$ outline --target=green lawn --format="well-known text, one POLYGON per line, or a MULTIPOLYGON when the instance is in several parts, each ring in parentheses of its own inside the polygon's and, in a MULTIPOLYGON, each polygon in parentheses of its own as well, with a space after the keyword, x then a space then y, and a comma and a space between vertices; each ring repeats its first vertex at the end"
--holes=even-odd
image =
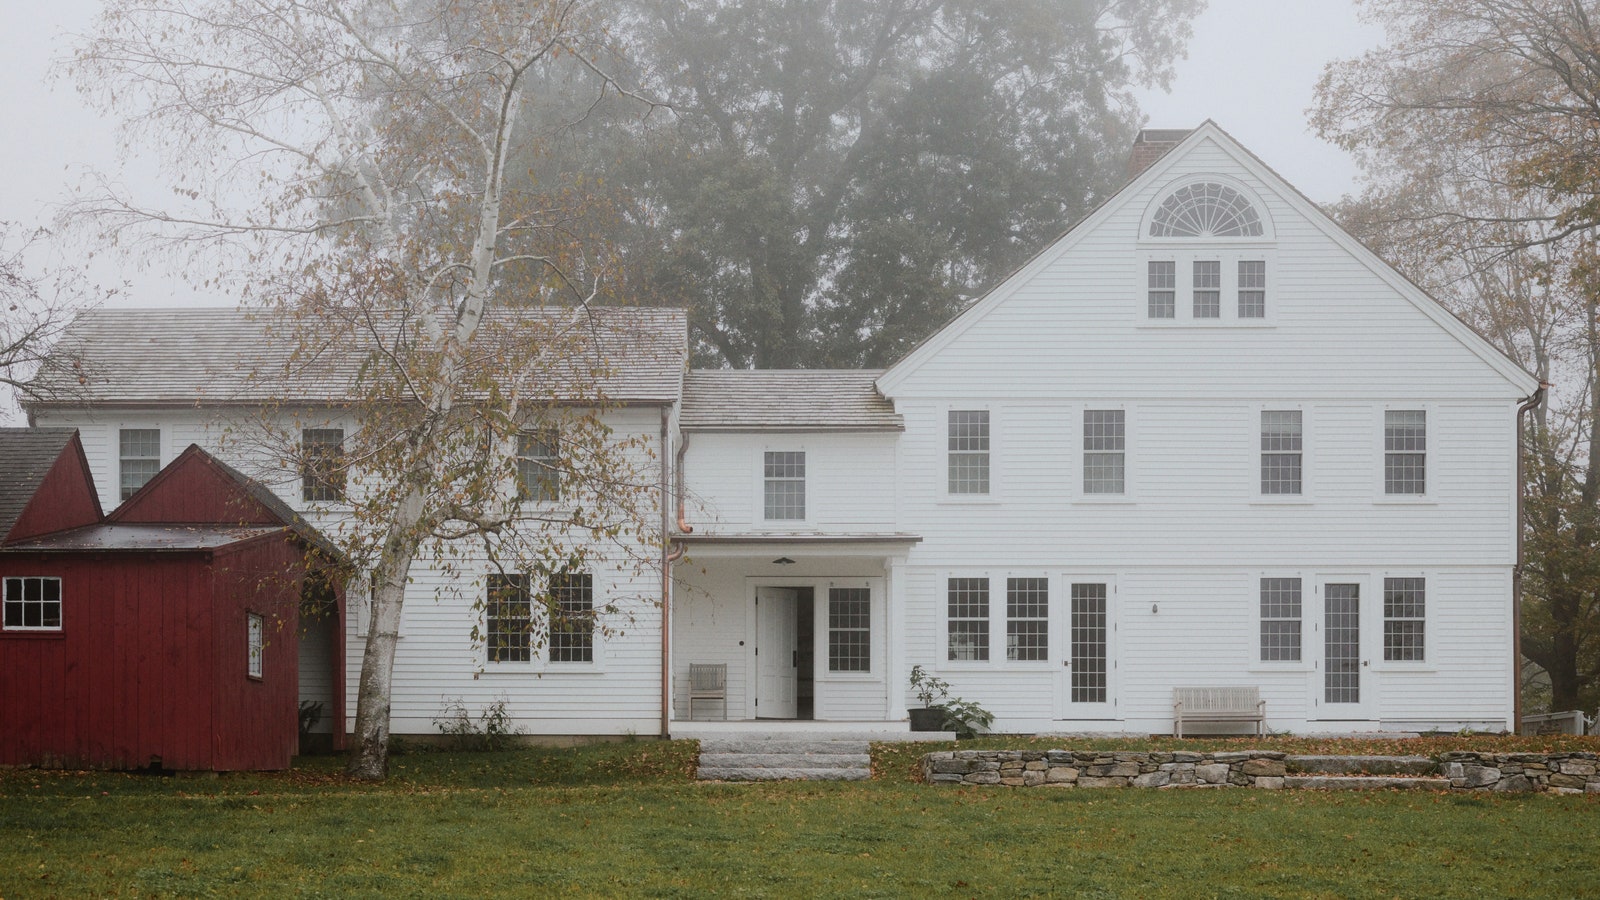
POLYGON ((692 746, 639 743, 581 749, 469 754, 423 753, 398 757, 392 781, 379 786, 345 782, 332 761, 313 760, 291 774, 207 778, 0 771, 0 897, 184 895, 315 896, 772 896, 1400 896, 1594 896, 1593 848, 1600 844, 1600 801, 1586 797, 1287 793, 1240 790, 1181 791, 933 788, 893 777, 856 785, 700 785, 686 781, 692 746))

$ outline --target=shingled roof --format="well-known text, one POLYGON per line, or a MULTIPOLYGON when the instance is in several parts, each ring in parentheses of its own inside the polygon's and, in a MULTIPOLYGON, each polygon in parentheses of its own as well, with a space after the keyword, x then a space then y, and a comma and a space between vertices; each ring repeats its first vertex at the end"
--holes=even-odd
POLYGON ((0 428, 0 540, 9 534, 26 507, 75 433, 74 428, 0 428))
MULTIPOLYGON (((43 396, 61 398, 36 403, 40 406, 68 403, 75 405, 229 404, 292 401, 341 403, 361 399, 351 387, 368 354, 330 346, 311 358, 293 359, 298 343, 290 320, 272 312, 221 308, 163 309, 102 309, 85 312, 69 327, 37 380, 43 396)), ((677 309, 594 307, 581 311, 560 307, 501 310, 486 318, 484 334, 558 333, 571 342, 554 365, 541 367, 531 388, 541 395, 580 401, 603 399, 624 403, 672 403, 679 398, 688 355, 686 313, 677 309)))
POLYGON ((904 423, 891 402, 879 393, 874 384, 882 370, 692 370, 686 378, 680 424, 686 430, 729 431, 783 430, 828 431, 904 430, 904 423))

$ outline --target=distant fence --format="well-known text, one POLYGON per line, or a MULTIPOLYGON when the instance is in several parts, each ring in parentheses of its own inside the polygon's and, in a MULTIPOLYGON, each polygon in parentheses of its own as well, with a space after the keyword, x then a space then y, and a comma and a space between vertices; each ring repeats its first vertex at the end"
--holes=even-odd
POLYGON ((1567 734, 1582 735, 1593 732, 1595 721, 1588 719, 1581 710, 1569 710, 1565 711, 1525 716, 1522 720, 1520 734, 1527 735, 1567 734))

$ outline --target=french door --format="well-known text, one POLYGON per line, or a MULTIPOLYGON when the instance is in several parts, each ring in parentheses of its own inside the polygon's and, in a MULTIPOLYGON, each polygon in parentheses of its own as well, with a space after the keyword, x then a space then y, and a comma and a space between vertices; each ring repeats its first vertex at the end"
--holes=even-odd
POLYGON ((1371 651, 1365 599, 1366 586, 1362 580, 1328 577, 1318 580, 1321 608, 1318 622, 1320 657, 1316 671, 1317 682, 1314 688, 1319 719, 1327 720, 1362 720, 1371 718, 1375 689, 1369 664, 1371 651))
POLYGON ((1069 577, 1062 580, 1059 622, 1061 670, 1057 683, 1057 717, 1065 719, 1116 719, 1116 664, 1114 655, 1116 585, 1113 579, 1106 577, 1069 577))

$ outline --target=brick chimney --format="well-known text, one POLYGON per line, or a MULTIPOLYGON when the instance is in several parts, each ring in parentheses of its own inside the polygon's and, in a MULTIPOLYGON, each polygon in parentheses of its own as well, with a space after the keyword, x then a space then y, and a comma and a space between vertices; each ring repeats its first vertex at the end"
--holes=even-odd
POLYGON ((1191 133, 1190 129, 1142 129, 1138 134, 1133 144, 1128 162, 1127 174, 1130 181, 1167 153, 1191 133))

